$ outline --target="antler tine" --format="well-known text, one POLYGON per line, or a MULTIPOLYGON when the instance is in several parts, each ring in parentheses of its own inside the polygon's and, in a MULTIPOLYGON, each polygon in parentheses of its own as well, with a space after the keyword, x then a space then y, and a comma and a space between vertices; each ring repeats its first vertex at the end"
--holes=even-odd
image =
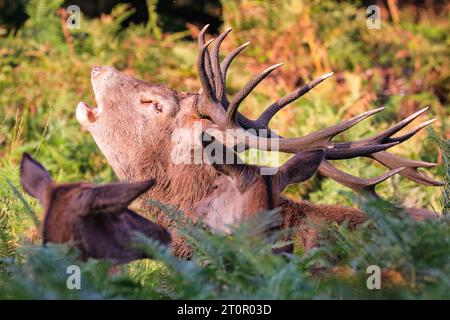
POLYGON ((222 77, 224 81, 224 87, 226 87, 226 78, 228 69, 231 63, 238 54, 250 44, 250 42, 246 42, 232 51, 232 52, 228 54, 222 62, 220 66, 221 67, 221 71, 222 77))
POLYGON ((351 175, 340 170, 333 166, 332 164, 325 160, 321 164, 318 170, 321 175, 325 176, 334 180, 339 183, 344 185, 357 192, 364 195, 369 195, 373 197, 379 197, 376 193, 375 188, 378 184, 386 180, 396 174, 401 172, 406 168, 401 167, 391 170, 375 178, 365 179, 351 175))
POLYGON ((236 118, 237 110, 240 104, 250 93, 254 88, 274 70, 284 64, 283 63, 279 63, 268 68, 263 71, 250 80, 244 88, 243 88, 233 97, 227 110, 227 121, 230 125, 236 123, 236 118))
POLYGON ((393 142, 395 141, 402 142, 410 138, 416 133, 431 123, 435 121, 434 119, 421 124, 411 131, 403 136, 391 138, 391 136, 399 131, 414 120, 428 109, 428 107, 426 107, 421 110, 415 113, 404 119, 395 125, 381 133, 375 136, 363 139, 356 141, 344 143, 338 143, 334 146, 337 148, 344 148, 360 146, 367 146, 375 144, 379 144, 393 142))
POLYGON ((371 153, 375 153, 389 148, 410 138, 418 132, 436 120, 434 119, 430 120, 423 123, 414 128, 414 129, 403 135, 398 137, 389 137, 393 134, 396 133, 421 114, 426 111, 427 108, 425 108, 406 118, 394 126, 382 133, 374 137, 349 142, 337 143, 334 144, 334 148, 327 150, 326 157, 328 159, 336 160, 343 159, 347 159, 362 156, 370 156, 371 153), (384 148, 381 146, 387 146, 384 148))
POLYGON ((329 160, 338 160, 349 159, 362 156, 369 156, 374 153, 385 150, 399 144, 399 141, 394 141, 394 142, 383 144, 377 144, 369 146, 362 146, 347 148, 333 148, 327 149, 325 154, 325 158, 329 160))
POLYGON ((332 71, 312 81, 300 88, 296 90, 281 98, 267 108, 255 122, 258 127, 267 127, 270 121, 275 115, 279 111, 285 106, 298 99, 308 92, 320 83, 334 74, 332 71))
POLYGON ((198 71, 200 80, 202 87, 203 93, 209 101, 215 101, 215 96, 213 87, 209 77, 208 77, 206 64, 205 60, 207 61, 210 59, 205 59, 205 56, 207 52, 207 48, 213 40, 214 39, 211 39, 205 44, 200 48, 198 56, 198 71))
POLYGON ((431 119, 419 125, 415 128, 409 132, 399 137, 395 137, 387 139, 390 141, 395 141, 402 142, 410 138, 416 134, 418 132, 429 125, 430 124, 436 121, 436 119, 431 119))
POLYGON ((387 130, 376 136, 372 138, 366 139, 369 140, 377 140, 377 141, 388 138, 399 131, 403 128, 422 114, 427 111, 429 107, 428 106, 411 115, 401 121, 387 130))
MULTIPOLYGON (((204 69, 206 70, 207 79, 211 84, 214 92, 215 85, 214 80, 213 74, 210 57, 210 56, 208 51, 206 47, 206 54, 204 55, 203 62, 205 65, 204 69)), ((201 51, 205 44, 205 33, 209 26, 207 23, 199 33, 198 38, 198 45, 201 51)))
POLYGON ((214 45, 211 50, 210 56, 211 56, 212 69, 214 77, 216 96, 218 101, 222 101, 223 97, 225 93, 224 81, 221 70, 220 65, 220 61, 219 54, 220 46, 223 41, 226 37, 232 30, 231 27, 219 35, 215 41, 214 45))
POLYGON ((425 162, 409 160, 393 154, 389 153, 385 151, 381 151, 370 155, 369 157, 377 161, 388 168, 393 169, 401 167, 405 167, 405 169, 399 174, 414 181, 424 185, 431 186, 442 186, 445 184, 443 182, 434 180, 433 179, 418 171, 417 169, 422 167, 426 168, 435 166, 437 164, 425 162))

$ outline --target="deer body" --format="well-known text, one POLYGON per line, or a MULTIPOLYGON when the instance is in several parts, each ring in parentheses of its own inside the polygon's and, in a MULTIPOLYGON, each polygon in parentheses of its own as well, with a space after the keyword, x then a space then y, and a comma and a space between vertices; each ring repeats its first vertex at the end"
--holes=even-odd
MULTIPOLYGON (((327 74, 275 102, 256 120, 247 119, 237 111, 239 104, 259 82, 279 65, 267 69, 253 79, 228 102, 225 91, 226 73, 230 63, 245 46, 238 47, 220 64, 218 50, 222 41, 231 30, 227 30, 216 39, 210 53, 207 49, 211 42, 204 43, 204 28, 199 36, 199 50, 198 66, 202 89, 201 94, 177 92, 164 86, 150 84, 123 74, 111 67, 94 67, 91 76, 97 107, 93 108, 82 102, 77 107, 77 118, 81 125, 89 131, 121 181, 140 181, 155 177, 157 183, 141 199, 141 205, 152 214, 158 224, 170 229, 172 223, 161 210, 150 206, 146 200, 153 199, 176 207, 194 220, 202 219, 208 227, 215 231, 230 232, 232 226, 240 223, 248 217, 271 207, 280 207, 284 227, 302 227, 299 233, 303 245, 310 248, 315 242, 315 231, 307 226, 307 220, 341 223, 348 220, 352 226, 365 220, 363 213, 353 208, 317 205, 305 202, 297 203, 279 196, 288 184, 304 182, 317 171, 359 192, 375 195, 374 186, 397 173, 421 183, 429 185, 440 185, 440 183, 418 173, 416 168, 434 165, 427 163, 409 160, 392 155, 384 150, 404 141, 431 122, 427 122, 400 137, 390 137, 426 110, 420 111, 382 133, 370 138, 344 143, 331 143, 333 137, 382 109, 370 111, 331 127, 300 138, 289 138, 277 137, 269 131, 269 137, 265 138, 249 133, 249 129, 267 129, 270 120, 276 112, 308 91, 332 74, 327 74), (260 174, 259 167, 242 164, 222 164, 217 157, 203 156, 207 160, 197 164, 174 163, 173 158, 173 149, 184 143, 189 154, 198 148, 207 149, 211 143, 203 143, 206 133, 224 150, 231 150, 239 144, 249 148, 258 148, 258 140, 271 146, 276 138, 279 143, 280 151, 296 154, 272 176, 266 178, 260 174), (351 176, 336 169, 329 161, 352 158, 360 156, 373 158, 392 170, 381 176, 367 180, 351 176), (186 142, 172 139, 176 130, 183 128, 188 132, 198 123, 202 125, 203 131, 186 142), (237 133, 233 138, 234 146, 222 141, 208 131, 223 131, 234 128, 237 133)), ((176 232, 172 232, 174 255, 189 256, 190 250, 176 232)))

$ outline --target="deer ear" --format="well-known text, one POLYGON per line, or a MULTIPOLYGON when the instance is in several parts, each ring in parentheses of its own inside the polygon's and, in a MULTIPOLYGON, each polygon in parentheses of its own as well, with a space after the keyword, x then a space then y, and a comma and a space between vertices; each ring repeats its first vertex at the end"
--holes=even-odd
POLYGON ((315 150, 305 151, 298 153, 284 164, 280 169, 281 170, 277 173, 279 176, 279 184, 280 192, 284 190, 289 184, 298 183, 305 181, 314 175, 324 158, 325 154, 324 150, 320 149, 321 150, 315 150))
POLYGON ((236 173, 240 171, 240 166, 244 165, 244 163, 234 150, 231 149, 222 144, 222 143, 213 136, 205 132, 202 135, 203 154, 205 161, 210 164, 220 173, 231 177, 236 173))
POLYGON ((203 154, 207 163, 211 164, 215 170, 219 173, 229 177, 233 180, 239 190, 243 192, 249 188, 247 187, 254 182, 255 175, 235 151, 227 147, 214 137, 205 132, 202 135, 203 154))
POLYGON ((89 213, 119 213, 128 207, 130 203, 152 187, 155 183, 154 179, 145 181, 128 183, 130 182, 120 182, 107 184, 93 187, 92 190, 91 197, 92 201, 89 207, 89 213))
POLYGON ((40 201, 43 206, 46 194, 46 192, 48 187, 52 182, 50 175, 42 165, 31 157, 28 153, 24 153, 21 161, 20 168, 20 174, 21 184, 24 190, 29 194, 40 201))

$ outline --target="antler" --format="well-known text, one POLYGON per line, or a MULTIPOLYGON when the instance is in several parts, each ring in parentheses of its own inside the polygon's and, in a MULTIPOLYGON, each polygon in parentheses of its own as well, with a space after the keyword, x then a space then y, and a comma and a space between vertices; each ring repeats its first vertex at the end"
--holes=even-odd
POLYGON ((375 178, 365 179, 351 175, 340 170, 333 166, 332 164, 325 160, 321 164, 318 170, 321 175, 328 177, 346 186, 355 191, 364 195, 370 195, 368 196, 378 197, 375 190, 376 185, 386 180, 396 174, 399 173, 405 169, 404 167, 400 167, 389 171, 375 178))
POLYGON ((283 64, 275 64, 255 76, 229 101, 226 95, 226 80, 227 72, 232 61, 249 43, 244 44, 234 50, 220 63, 219 54, 220 45, 227 35, 231 32, 231 28, 220 34, 216 40, 211 40, 205 43, 204 35, 209 25, 206 25, 199 34, 198 42, 200 48, 198 58, 198 70, 202 88, 196 107, 198 112, 210 118, 220 130, 234 129, 233 144, 239 144, 247 148, 254 148, 269 151, 278 151, 290 153, 296 153, 307 150, 322 148, 326 151, 325 158, 329 160, 336 160, 353 158, 362 156, 372 158, 392 170, 377 178, 366 180, 345 174, 326 162, 318 169, 321 173, 343 184, 359 190, 370 190, 378 183, 397 173, 415 181, 427 185, 439 186, 443 183, 434 180, 417 171, 418 167, 429 167, 435 164, 414 161, 402 158, 384 151, 408 139, 428 125, 435 121, 435 119, 424 122, 409 132, 399 137, 391 137, 426 111, 427 107, 406 118, 380 134, 367 138, 349 142, 333 143, 332 139, 340 133, 352 127, 361 121, 385 109, 378 108, 361 114, 333 126, 312 133, 302 137, 289 138, 279 137, 269 130, 268 124, 275 114, 285 106, 299 98, 333 74, 329 73, 322 76, 283 97, 268 107, 257 120, 250 120, 237 111, 242 102, 261 81, 283 64), (266 136, 258 136, 259 129, 265 129, 266 136), (213 41, 214 44, 210 54, 208 48, 213 41))

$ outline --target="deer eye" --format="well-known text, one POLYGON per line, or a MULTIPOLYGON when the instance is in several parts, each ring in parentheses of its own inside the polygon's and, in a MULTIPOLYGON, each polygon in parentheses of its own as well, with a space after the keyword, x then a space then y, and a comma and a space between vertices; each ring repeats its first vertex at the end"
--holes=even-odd
POLYGON ((146 98, 142 97, 144 98, 141 98, 141 103, 147 105, 152 105, 158 113, 161 113, 162 111, 162 106, 156 101, 146 98))
POLYGON ((155 110, 159 113, 163 112, 162 111, 162 108, 160 104, 157 102, 155 101, 153 102, 155 110))

